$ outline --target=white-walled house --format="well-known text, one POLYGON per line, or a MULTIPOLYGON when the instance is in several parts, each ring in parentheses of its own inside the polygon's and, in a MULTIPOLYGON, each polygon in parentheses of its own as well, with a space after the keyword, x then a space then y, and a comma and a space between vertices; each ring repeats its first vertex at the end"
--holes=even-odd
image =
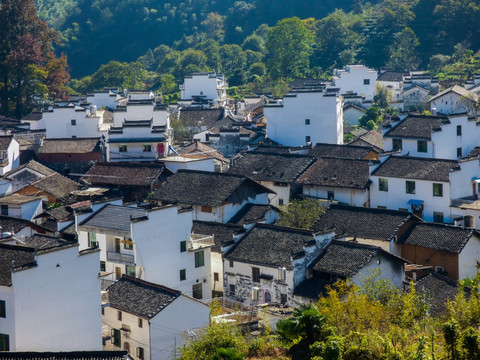
POLYGON ((16 194, 12 194, 0 198, 0 211, 1 215, 6 215, 27 220, 32 221, 38 215, 43 211, 43 196, 29 196, 16 194))
POLYGON ((185 76, 183 85, 180 85, 181 97, 181 101, 192 101, 202 103, 209 103, 213 105, 225 105, 227 100, 227 95, 226 91, 228 85, 224 76, 220 74, 210 73, 194 73, 190 76, 185 76))
POLYGON ((466 113, 472 113, 472 107, 470 103, 472 101, 478 102, 478 96, 462 87, 457 85, 455 85, 441 92, 429 99, 427 103, 429 104, 431 111, 435 111, 438 113, 449 115, 451 114, 466 113))
POLYGON ((102 310, 102 319, 105 326, 104 339, 110 338, 109 342, 105 340, 104 350, 127 350, 135 359, 144 360, 169 360, 177 358, 178 351, 186 342, 191 334, 208 326, 210 319, 210 309, 207 305, 186 296, 180 291, 150 282, 126 276, 123 276, 118 282, 110 286, 107 291, 108 304, 102 310))
POLYGON ((338 95, 336 91, 304 90, 304 91, 299 90, 296 92, 287 94, 282 97, 284 98, 273 103, 264 104, 264 114, 267 119, 267 137, 272 140, 282 145, 289 146, 299 146, 311 143, 324 143, 343 144, 343 101, 342 97, 338 95))
POLYGON ((363 65, 348 65, 343 69, 334 69, 332 80, 334 86, 340 89, 341 94, 348 93, 355 93, 364 97, 366 101, 372 101, 374 96, 377 77, 377 71, 369 68, 363 65))
POLYGON ((291 306, 295 305, 293 294, 296 286, 307 279, 307 266, 335 236, 333 230, 316 234, 310 231, 263 224, 256 224, 248 234, 244 237, 224 255, 224 282, 225 296, 236 301, 240 301, 248 305, 254 305, 266 303, 279 303, 291 306), (252 299, 254 293, 257 297, 252 299))
POLYGON ((153 126, 169 126, 169 115, 167 106, 161 104, 157 104, 153 98, 149 99, 134 99, 126 101, 124 104, 117 106, 114 110, 113 126, 117 128, 122 126, 124 122, 132 122, 139 121, 141 122, 151 120, 153 126))
POLYGON ((455 187, 451 181, 451 173, 460 169, 458 162, 454 160, 424 158, 401 156, 390 156, 380 164, 374 165, 371 175, 370 197, 371 207, 410 211, 427 221, 442 222, 452 222, 450 207, 450 200, 455 187))
POLYGON ((224 223, 228 222, 241 209, 248 203, 259 204, 269 204, 269 197, 272 191, 258 183, 242 175, 192 170, 178 170, 175 174, 166 181, 149 199, 164 204, 176 204, 182 207, 193 207, 193 219, 203 221, 212 221, 224 223))
POLYGON ((119 100, 120 96, 119 94, 110 90, 95 90, 92 94, 87 94, 86 98, 86 102, 97 107, 98 110, 104 107, 108 108, 109 110, 113 110, 117 105, 117 100, 119 100))
POLYGON ((35 235, 29 238, 24 238, 19 241, 11 241, 12 244, 0 244, 0 351, 98 351, 102 349, 101 336, 101 314, 100 283, 98 277, 98 268, 99 254, 97 250, 79 251, 77 243, 67 242, 60 239, 41 235, 35 235))
POLYGON ((0 161, 0 175, 3 175, 8 172, 20 166, 20 146, 18 142, 14 139, 13 135, 8 135, 6 136, 0 136, 0 152, 1 156, 0 161))
POLYGON ((6 173, 4 173, 2 178, 0 178, 0 195, 3 196, 19 190, 42 178, 43 178, 56 172, 43 165, 34 160, 30 160, 29 162, 18 167, 6 173))
POLYGON ((408 73, 397 71, 385 71, 377 78, 377 82, 378 86, 387 90, 390 98, 390 102, 396 102, 402 100, 403 86, 404 77, 408 73))
POLYGON ((80 248, 85 249, 96 245, 101 249, 100 258, 100 268, 106 274, 104 284, 118 280, 124 274, 178 289, 183 293, 201 299, 211 299, 211 273, 210 248, 214 245, 212 237, 199 234, 191 235, 192 221, 192 211, 178 209, 174 206, 169 206, 147 210, 126 206, 106 205, 86 219, 78 224, 78 228, 80 248))
POLYGON ((343 120, 345 124, 346 125, 351 126, 355 125, 359 125, 359 121, 361 117, 365 115, 366 111, 365 109, 355 104, 349 103, 350 104, 345 104, 343 108, 343 120))
POLYGON ((409 115, 404 119, 393 124, 387 128, 383 135, 384 139, 385 151, 400 150, 400 154, 418 157, 445 159, 457 159, 466 156, 477 146, 480 133, 480 127, 476 121, 475 117, 468 116, 467 114, 458 114, 447 116, 437 116, 409 115))

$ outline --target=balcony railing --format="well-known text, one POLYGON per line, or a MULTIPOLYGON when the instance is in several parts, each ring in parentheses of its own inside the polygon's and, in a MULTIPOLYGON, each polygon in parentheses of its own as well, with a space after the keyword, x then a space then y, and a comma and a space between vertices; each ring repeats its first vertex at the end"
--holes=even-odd
POLYGON ((107 252, 107 261, 118 263, 129 264, 134 265, 134 255, 125 254, 114 252, 107 252))
POLYGON ((195 251, 203 248, 210 247, 214 246, 214 237, 212 236, 203 235, 199 234, 191 234, 191 236, 188 242, 188 250, 191 251, 195 251))

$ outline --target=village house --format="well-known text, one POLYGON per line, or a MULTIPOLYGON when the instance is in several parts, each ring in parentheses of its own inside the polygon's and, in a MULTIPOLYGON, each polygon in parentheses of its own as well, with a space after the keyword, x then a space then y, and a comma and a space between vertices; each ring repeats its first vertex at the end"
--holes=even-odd
POLYGON ((17 191, 24 188, 29 185, 29 184, 56 172, 47 167, 39 163, 34 160, 32 160, 27 163, 16 168, 4 174, 0 179, 0 195, 3 196, 17 191))
POLYGON ((248 203, 261 204, 268 204, 268 196, 274 192, 245 176, 227 173, 217 173, 204 171, 186 170, 179 170, 162 185, 149 199, 164 204, 176 204, 182 207, 193 207, 193 220, 212 221, 226 223, 241 209, 248 203))
POLYGON ((227 92, 228 84, 224 75, 213 73, 194 73, 190 76, 185 76, 183 85, 180 85, 181 97, 180 104, 186 103, 188 104, 195 103, 209 105, 216 105, 225 106, 227 99, 227 92))
POLYGON ((92 105, 97 106, 97 109, 106 108, 111 111, 117 106, 117 102, 122 97, 118 93, 111 90, 105 89, 107 90, 96 90, 91 93, 86 95, 86 102, 92 105))
POLYGON ((48 175, 30 183, 30 184, 21 189, 16 191, 17 194, 24 195, 29 195, 43 196, 45 203, 61 203, 66 200, 70 193, 80 188, 80 184, 58 173, 54 172, 53 174, 48 175))
POLYGON ((308 275, 307 279, 297 286, 294 293, 295 298, 297 302, 306 304, 317 301, 320 295, 326 295, 326 286, 333 285, 336 281, 349 279, 354 285, 361 286, 366 279, 375 275, 379 279, 387 280, 395 287, 399 289, 403 289, 405 278, 405 273, 404 266, 407 261, 384 250, 379 247, 351 242, 333 240, 309 263, 308 270, 308 275))
POLYGON ((304 196, 338 202, 354 206, 360 206, 369 207, 370 195, 370 186, 371 182, 369 178, 370 175, 369 160, 362 160, 339 158, 331 158, 323 157, 318 159, 297 179, 297 183, 302 184, 302 193, 304 196))
POLYGON ((411 213, 402 211, 382 209, 347 206, 338 204, 331 204, 324 213, 319 217, 311 228, 315 232, 322 232, 333 228, 338 238, 348 241, 352 241, 361 244, 376 246, 381 248, 386 251, 393 253, 394 240, 408 228, 411 224, 422 220, 411 213))
POLYGON ((3 215, 10 216, 27 220, 32 221, 36 216, 42 212, 43 208, 42 204, 43 202, 43 196, 28 196, 17 194, 12 194, 0 198, 0 214, 3 215))
POLYGON ((158 189, 165 180, 174 174, 161 163, 125 162, 98 162, 80 179, 91 186, 113 188, 120 190, 126 202, 136 201, 140 201, 146 198, 148 194, 158 189))
POLYGON ((389 97, 389 102, 394 102, 401 101, 402 97, 404 76, 408 75, 408 73, 397 71, 384 71, 379 75, 377 79, 377 83, 380 88, 384 88, 388 91, 389 97))
POLYGON ((270 204, 278 207, 289 203, 293 196, 301 192, 301 186, 296 181, 314 162, 316 158, 309 156, 303 155, 276 153, 252 152, 247 152, 235 161, 227 173, 232 174, 241 175, 252 179, 273 191, 269 196, 270 204))
POLYGON ((375 89, 377 77, 377 71, 369 68, 363 65, 348 65, 343 69, 333 69, 332 85, 340 89, 341 94, 355 93, 360 95, 367 101, 372 101, 375 94, 375 89))
POLYGON ((350 144, 342 145, 321 143, 317 143, 307 154, 316 158, 328 157, 329 158, 339 158, 359 160, 379 160, 378 152, 374 148, 370 146, 356 145, 350 144))
POLYGON ((104 339, 111 339, 104 342, 103 349, 108 350, 115 350, 122 349, 128 351, 135 359, 144 360, 168 360, 175 359, 179 353, 178 349, 185 345, 191 334, 208 326, 210 319, 210 310, 208 306, 185 295, 181 292, 164 286, 127 276, 122 276, 119 281, 109 287, 106 291, 108 302, 102 310, 102 320, 105 327, 104 339))
POLYGON ((100 283, 98 279, 98 264, 99 258, 97 250, 79 251, 77 243, 65 241, 61 239, 38 234, 31 237, 0 244, 0 318, 0 351, 86 351, 101 350, 100 283))
POLYGON ((372 147, 375 152, 380 153, 384 152, 384 140, 381 133, 375 130, 372 130, 360 135, 354 140, 346 145, 352 145, 368 147, 372 147))
POLYGON ((11 134, 6 136, 0 136, 0 152, 1 156, 0 171, 0 175, 3 175, 8 172, 20 166, 20 146, 17 140, 11 134))
POLYGON ((40 360, 134 360, 134 358, 129 355, 127 351, 75 351, 71 352, 67 351, 57 351, 59 352, 51 351, 40 352, 34 351, 30 351, 26 354, 25 352, 12 352, 12 351, 5 354, 5 358, 12 360, 24 360, 26 355, 33 359, 40 360))
MULTIPOLYGON (((212 171, 219 172, 225 172, 229 167, 230 163, 229 159, 225 158, 218 150, 208 145, 196 140, 193 141, 193 142, 182 147, 177 149, 178 154, 184 158, 197 159, 213 159, 214 166, 212 171)), ((168 157, 165 161, 169 161, 168 157)), ((179 170, 176 167, 175 170, 179 170)))
POLYGON ((464 88, 458 85, 454 85, 432 97, 427 102, 431 111, 447 115, 453 114, 464 113, 473 114, 473 109, 472 102, 478 102, 478 96, 464 88))
POLYGON ((452 172, 460 170, 458 162, 454 160, 422 158, 403 156, 389 156, 385 161, 372 167, 370 193, 370 203, 371 207, 394 209, 410 211, 427 221, 442 222, 452 222, 450 207, 450 200, 455 187, 451 179, 452 172))
POLYGON ((262 223, 271 224, 276 222, 279 218, 280 210, 276 207, 271 205, 253 204, 246 204, 234 217, 230 219, 229 223, 231 224, 242 225, 248 231, 257 223, 262 223))
POLYGON ((477 265, 480 258, 480 234, 474 229, 442 224, 417 222, 413 224, 409 228, 402 236, 399 236, 396 242, 396 254, 415 264, 419 264, 429 266, 436 271, 448 277, 453 280, 461 280, 467 278, 473 278, 477 271, 477 265))
POLYGON ((417 110, 425 109, 430 94, 430 90, 422 87, 418 85, 414 85, 407 88, 403 90, 402 97, 403 101, 404 111, 417 110))
POLYGON ((442 116, 409 115, 405 119, 391 124, 385 127, 383 136, 385 145, 385 151, 400 151, 400 155, 406 155, 419 157, 445 159, 455 159, 463 157, 470 153, 477 144, 480 132, 480 128, 477 123, 475 117, 471 117, 466 114, 455 114, 457 115, 442 116))
POLYGON ((301 90, 284 95, 282 99, 264 105, 264 113, 267 120, 267 136, 272 140, 286 146, 296 146, 308 144, 322 143, 343 144, 343 103, 342 98, 334 89, 330 91, 314 90, 301 90))
MULTIPOLYGON (((225 119, 225 108, 214 108, 192 107, 180 107, 178 114, 178 120, 189 139, 188 140, 194 139, 194 135, 200 133, 204 132, 215 126, 217 122, 225 123, 229 118, 225 119)), ((196 138, 203 140, 204 135, 199 134, 201 136, 196 138)))
POLYGON ((211 248, 214 244, 212 237, 201 234, 191 234, 192 222, 192 211, 178 209, 174 206, 170 206, 148 209, 107 204, 78 224, 79 243, 81 250, 98 246, 101 250, 100 257, 100 269, 102 273, 102 282, 104 286, 120 279, 124 274, 178 289, 183 293, 198 299, 211 299, 211 248))
POLYGON ((17 238, 23 238, 32 236, 35 234, 41 234, 53 236, 55 232, 48 228, 25 219, 9 216, 4 215, 0 215, 0 231, 2 239, 13 236, 17 238))
POLYGON ((295 287, 307 278, 307 267, 310 261, 318 255, 321 250, 334 236, 334 231, 329 231, 315 234, 310 231, 263 224, 256 224, 251 231, 229 250, 225 254, 223 259, 224 265, 224 281, 225 297, 249 305, 254 305, 268 303, 278 303, 291 306, 295 305, 293 296, 295 287))
POLYGON ((344 107, 343 108, 343 117, 344 125, 347 126, 352 126, 359 125, 359 122, 360 118, 364 116, 366 112, 366 110, 360 106, 356 104, 352 103, 345 103, 344 107))

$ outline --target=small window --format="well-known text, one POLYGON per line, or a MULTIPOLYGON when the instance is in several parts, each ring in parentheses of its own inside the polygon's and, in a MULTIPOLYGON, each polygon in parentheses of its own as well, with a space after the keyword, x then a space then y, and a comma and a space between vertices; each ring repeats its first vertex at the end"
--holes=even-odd
POLYGON ((124 245, 124 249, 131 250, 133 249, 133 240, 128 238, 124 238, 123 241, 124 245))
POLYGON ((111 342, 114 346, 119 347, 121 346, 121 333, 119 329, 113 329, 115 328, 111 329, 111 342))
POLYGON ((138 359, 143 360, 144 358, 144 348, 142 347, 137 347, 137 355, 138 359))
POLYGON ((443 223, 444 221, 444 216, 443 212, 433 212, 433 222, 439 223, 443 223))
POLYGON ((0 351, 10 351, 9 344, 9 335, 5 334, 0 334, 0 351))
POLYGON ((259 283, 260 281, 260 269, 256 267, 252 267, 252 281, 255 282, 259 283))
POLYGON ((181 269, 180 272, 180 281, 182 281, 186 280, 186 269, 181 269))
POLYGON ((311 140, 310 136, 306 136, 305 139, 306 143, 312 142, 311 141, 311 140))
POLYGON ((181 241, 180 244, 180 252, 186 252, 187 248, 187 241, 181 241))
POLYGON ((135 266, 132 266, 126 265, 126 274, 127 276, 136 277, 136 271, 135 266))
POLYGON ((138 326, 139 328, 143 328, 143 319, 142 318, 138 318, 138 326))
POLYGON ((233 260, 229 260, 229 267, 232 268, 234 267, 234 261, 233 260))
POLYGON ((8 215, 8 205, 1 205, 0 210, 1 208, 0 212, 1 210, 1 215, 8 215))
POLYGON ((407 179, 406 184, 406 193, 410 194, 414 194, 416 193, 415 188, 415 181, 408 181, 407 179))
POLYGON ((392 145, 393 151, 402 150, 402 139, 392 139, 392 145))
POLYGON ((71 126, 76 126, 76 119, 71 119, 71 126))
POLYGON ((462 148, 460 147, 458 148, 457 149, 457 157, 460 157, 458 158, 462 157, 462 148))
POLYGON ((0 300, 0 317, 2 318, 6 318, 6 301, 4 300, 0 300))
POLYGON ((305 119, 305 125, 310 125, 310 119, 305 119))
POLYGON ((219 273, 218 272, 214 272, 214 281, 219 281, 219 273))
POLYGON ((118 321, 122 321, 122 312, 121 311, 117 311, 117 319, 118 321))
POLYGON ((201 206, 201 212, 210 213, 212 213, 213 208, 210 206, 201 206))
POLYGON ((151 152, 152 150, 151 144, 144 144, 143 147, 143 152, 151 152))
POLYGON ((105 310, 102 306, 101 311, 101 315, 104 316, 105 314, 105 310))
POLYGON ((284 205, 284 201, 281 197, 278 201, 279 206, 280 206, 284 205))
POLYGON ((96 234, 97 233, 92 232, 88 232, 88 244, 90 248, 97 247, 96 234))
POLYGON ((427 153, 427 141, 423 141, 417 141, 417 152, 427 153))
POLYGON ((231 284, 229 286, 229 291, 231 295, 234 295, 235 293, 236 288, 235 285, 231 284))
POLYGON ((124 342, 123 347, 125 351, 130 352, 130 344, 128 342, 124 342))
POLYGON ((363 81, 364 85, 370 85, 370 79, 364 79, 363 81))
POLYGON ((388 179, 384 178, 379 178, 379 191, 383 191, 388 192, 388 179))
POLYGON ((204 258, 204 251, 202 250, 195 253, 195 268, 201 267, 205 265, 204 258))
POLYGON ((462 127, 461 125, 457 125, 456 130, 456 132, 457 136, 461 136, 462 134, 462 127))
POLYGON ((100 271, 101 271, 105 272, 106 270, 106 262, 104 261, 100 261, 100 271))
POLYGON ((334 200, 335 196, 334 192, 332 191, 327 191, 327 199, 330 200, 334 200))
POLYGON ((127 145, 119 145, 119 152, 127 152, 127 145))
POLYGON ((439 183, 433 183, 433 196, 438 197, 443 197, 443 184, 439 183))
POLYGON ((199 284, 193 284, 192 289, 192 294, 193 298, 198 299, 202 299, 203 295, 202 290, 202 283, 197 283, 199 284))

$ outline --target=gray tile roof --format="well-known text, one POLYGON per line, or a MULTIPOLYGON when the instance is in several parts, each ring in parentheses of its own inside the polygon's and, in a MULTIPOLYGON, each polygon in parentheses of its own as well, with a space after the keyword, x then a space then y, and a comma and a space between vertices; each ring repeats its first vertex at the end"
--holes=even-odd
POLYGON ((303 173, 296 181, 302 184, 307 185, 346 188, 361 190, 366 189, 370 183, 369 160, 360 160, 337 158, 327 158, 320 158, 303 173))
POLYGON ((228 222, 233 224, 242 225, 260 221, 265 220, 265 217, 268 211, 274 210, 278 212, 280 210, 271 205, 266 205, 254 204, 248 203, 238 211, 236 215, 231 218, 228 222))
POLYGON ((318 158, 321 157, 341 158, 354 159, 364 159, 374 148, 364 146, 354 145, 342 145, 321 143, 317 143, 307 155, 313 156, 318 158))
POLYGON ((403 81, 404 74, 405 75, 409 75, 409 74, 405 72, 393 71, 387 71, 383 73, 377 78, 377 81, 399 82, 403 81))
POLYGON ((383 137, 381 133, 375 130, 371 130, 366 133, 361 135, 355 140, 350 143, 352 145, 356 145, 356 141, 363 141, 369 144, 373 147, 374 150, 379 151, 383 151, 384 149, 384 142, 383 137))
POLYGON ((390 254, 379 247, 372 246, 344 241, 337 241, 333 240, 317 257, 311 264, 311 268, 315 271, 345 278, 354 276, 355 274, 365 266, 376 256, 381 253, 392 258, 396 261, 407 261, 390 254))
POLYGON ((32 247, 18 246, 12 245, 0 244, 0 285, 5 286, 11 286, 11 271, 13 266, 16 269, 20 269, 37 266, 34 260, 34 250, 32 247))
POLYGON ((9 135, 5 136, 0 136, 0 150, 7 150, 13 138, 13 135, 9 135))
POLYGON ((226 224, 214 222, 198 221, 193 221, 192 233, 206 235, 213 235, 215 244, 212 248, 212 251, 219 253, 221 253, 221 247, 227 245, 231 245, 234 240, 234 236, 238 236, 241 234, 245 233, 244 227, 240 225, 226 224))
POLYGON ((32 183, 31 186, 32 186, 47 193, 52 195, 56 198, 62 201, 66 199, 70 193, 80 188, 80 184, 79 184, 74 181, 69 179, 58 173, 54 173, 32 183))
POLYGON ((371 176, 413 179, 432 181, 448 182, 450 172, 459 167, 458 162, 455 160, 420 158, 404 156, 390 156, 385 162, 372 172, 371 176))
POLYGON ((59 153, 75 153, 79 154, 83 153, 100 152, 100 138, 59 138, 55 139, 44 139, 42 145, 37 152, 44 154, 59 153))
POLYGON ((292 269, 292 257, 303 253, 304 249, 304 245, 314 241, 313 233, 309 231, 282 227, 257 223, 247 235, 223 257, 227 259, 247 263, 272 267, 284 267, 288 269, 292 269))
POLYGON ((221 205, 226 201, 230 201, 234 203, 240 203, 250 197, 254 197, 258 194, 271 192, 270 190, 244 176, 227 173, 222 173, 191 170, 180 170, 167 180, 151 197, 151 199, 167 203, 173 203, 186 204, 217 207, 221 205))
POLYGON ((41 174, 45 176, 50 175, 55 173, 55 171, 49 168, 34 160, 30 160, 29 162, 4 174, 3 177, 8 177, 6 178, 14 177, 21 170, 26 168, 41 174))
POLYGON ((10 232, 13 230, 14 233, 17 233, 26 227, 30 227, 40 232, 43 231, 48 231, 48 229, 43 228, 43 223, 42 225, 38 225, 34 223, 27 220, 4 215, 0 215, 0 226, 2 232, 10 232))
POLYGON ((224 109, 222 108, 212 109, 208 109, 192 107, 193 108, 184 108, 180 109, 179 115, 179 119, 182 124, 189 126, 199 126, 197 125, 200 121, 201 126, 211 127, 219 120, 223 119, 224 109))
POLYGON ((118 281, 107 289, 110 306, 114 308, 143 318, 150 319, 160 312, 173 301, 181 295, 180 291, 175 290, 143 280, 137 279, 123 275, 118 281))
POLYGON ((348 237, 354 237, 386 241, 390 241, 400 227, 404 225, 409 220, 422 221, 410 213, 401 211, 381 209, 375 209, 332 204, 328 210, 318 218, 312 227, 312 230, 321 232, 325 230, 334 228, 337 234, 343 234, 348 237))
POLYGON ((440 116, 409 115, 408 116, 386 132, 385 131, 384 137, 405 138, 410 138, 431 140, 431 134, 436 131, 440 131, 442 125, 451 123, 448 117, 440 116))
POLYGON ((461 86, 457 85, 455 85, 439 93, 428 100, 428 102, 431 102, 437 99, 450 92, 453 92, 460 96, 467 97, 467 98, 471 96, 475 98, 475 99, 479 97, 478 96, 470 91, 461 86))
POLYGON ((130 232, 131 228, 131 220, 144 217, 146 213, 145 209, 141 208, 107 204, 78 225, 82 226, 86 226, 130 232))
POLYGON ((316 159, 310 156, 291 154, 282 154, 247 152, 236 161, 234 165, 230 167, 228 173, 241 175, 249 177, 257 181, 270 181, 284 183, 293 183, 316 159))
POLYGON ((85 351, 63 352, 33 352, 30 351, 26 352, 0 352, 0 359, 5 360, 55 360, 132 360, 127 351, 85 351))
POLYGON ((443 251, 455 254, 459 254, 470 239, 474 234, 478 237, 479 233, 472 229, 449 225, 433 223, 416 223, 408 229, 398 241, 398 243, 443 251))

